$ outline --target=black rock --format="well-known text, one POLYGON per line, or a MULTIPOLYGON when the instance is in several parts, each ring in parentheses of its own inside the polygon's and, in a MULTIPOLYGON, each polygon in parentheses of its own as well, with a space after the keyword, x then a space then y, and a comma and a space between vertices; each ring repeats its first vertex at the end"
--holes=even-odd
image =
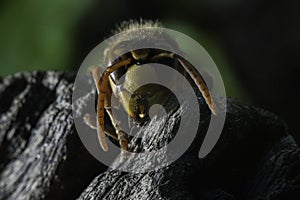
MULTIPOLYGON (((123 172, 110 169, 93 158, 87 151, 79 139, 73 122, 71 101, 74 75, 56 72, 34 72, 32 73, 23 73, 1 79, 0 86, 0 199, 73 199, 77 198, 82 199, 300 199, 300 152, 284 123, 272 113, 243 104, 233 99, 228 99, 225 125, 221 136, 213 150, 203 159, 198 159, 198 153, 210 119, 203 101, 199 99, 204 114, 199 123, 200 128, 196 138, 185 154, 168 166, 148 172, 138 173, 123 172)), ((158 148, 167 143, 174 137, 173 130, 176 126, 177 111, 170 114, 167 121, 159 119, 146 125, 142 130, 144 136, 140 141, 133 137, 130 142, 131 147, 143 151, 150 151, 158 148), (160 123, 165 125, 157 128, 160 123)), ((127 157, 123 155, 115 160, 114 166, 128 164, 134 167, 144 167, 133 157, 127 157)), ((82 101, 82 107, 87 102, 82 101)))
POLYGON ((102 165, 91 156, 82 145, 74 128, 71 105, 71 99, 74 76, 56 72, 34 72, 32 73, 23 73, 7 77, 3 79, 0 85, 0 193, 0 199, 64 199, 66 198, 73 199, 79 196, 81 192, 95 176, 107 168, 102 165))

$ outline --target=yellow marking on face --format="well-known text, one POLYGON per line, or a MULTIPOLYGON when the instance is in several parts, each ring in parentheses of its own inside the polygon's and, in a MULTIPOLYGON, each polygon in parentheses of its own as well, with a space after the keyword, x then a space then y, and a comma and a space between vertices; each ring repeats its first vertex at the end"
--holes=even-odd
POLYGON ((149 53, 150 50, 148 49, 142 49, 140 50, 135 50, 131 51, 131 53, 132 57, 136 60, 144 60, 148 57, 149 53))
POLYGON ((128 91, 131 93, 132 93, 137 89, 142 86, 146 84, 145 83, 157 82, 157 75, 155 71, 155 70, 151 64, 146 64, 142 65, 134 65, 130 66, 126 73, 125 81, 123 87, 128 91))
POLYGON ((142 119, 146 116, 143 112, 142 114, 139 114, 139 117, 142 119))

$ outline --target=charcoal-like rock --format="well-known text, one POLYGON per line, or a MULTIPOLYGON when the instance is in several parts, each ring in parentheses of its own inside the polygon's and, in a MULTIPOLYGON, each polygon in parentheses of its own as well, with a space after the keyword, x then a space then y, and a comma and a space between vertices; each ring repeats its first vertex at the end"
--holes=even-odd
MULTIPOLYGON (((204 158, 200 159, 198 155, 210 118, 210 113, 201 97, 199 99, 201 109, 201 120, 199 124, 199 131, 191 146, 182 156, 170 165, 155 170, 137 173, 117 171, 107 167, 99 162, 90 155, 78 137, 73 121, 71 100, 73 87, 74 75, 57 72, 34 72, 30 73, 22 73, 0 79, 0 199, 150 199, 300 199, 300 150, 289 133, 285 123, 272 113, 248 105, 244 105, 233 99, 228 99, 225 125, 221 136, 213 150, 204 158)), ((152 121, 140 130, 143 135, 142 139, 131 138, 130 147, 135 150, 142 151, 153 151, 165 145, 173 138, 177 123, 178 111, 170 113, 169 118, 152 121)), ((121 155, 113 163, 114 167, 125 164, 138 168, 143 167, 140 162, 133 157, 121 155)), ((85 107, 86 101, 78 101, 79 106, 85 107)))

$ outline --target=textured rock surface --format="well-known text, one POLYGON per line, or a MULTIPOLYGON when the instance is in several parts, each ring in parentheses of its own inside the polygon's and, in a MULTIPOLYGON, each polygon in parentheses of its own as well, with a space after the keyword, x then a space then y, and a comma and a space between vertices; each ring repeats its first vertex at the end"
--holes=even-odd
POLYGON ((77 135, 74 128, 71 109, 72 82, 73 78, 61 73, 52 72, 44 73, 36 73, 20 74, 2 79, 0 86, 0 176, 0 199, 40 199, 44 198, 49 199, 62 197, 76 198, 93 177, 105 169, 86 152, 77 135))
MULTIPOLYGON (((263 110, 243 105, 233 100, 229 100, 226 122, 221 138, 211 153, 204 159, 198 159, 199 148, 205 132, 209 119, 201 116, 199 133, 191 146, 182 157, 169 166, 155 171, 135 174, 116 171, 108 169, 97 161, 85 150, 76 133, 71 112, 71 99, 74 76, 56 72, 37 72, 20 74, 0 79, 0 199, 74 199, 78 197, 82 199, 300 199, 300 152, 293 139, 282 121, 272 114, 263 110)), ((150 150, 158 144, 164 144, 173 134, 158 134, 164 130, 171 130, 166 126, 153 133, 154 124, 150 123, 144 130, 144 135, 149 136, 142 139, 142 144, 141 148, 150 150)), ((116 160, 114 164, 119 165, 120 161, 116 160)), ((132 139, 132 146, 136 141, 132 139)))

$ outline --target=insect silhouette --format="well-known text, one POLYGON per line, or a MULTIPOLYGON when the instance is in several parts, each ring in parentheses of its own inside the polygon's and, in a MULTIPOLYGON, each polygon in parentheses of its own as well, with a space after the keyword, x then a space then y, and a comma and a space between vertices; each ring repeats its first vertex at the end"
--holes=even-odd
POLYGON ((146 74, 135 74, 136 69, 148 63, 160 63, 165 64, 177 70, 182 74, 190 79, 201 93, 213 115, 217 115, 218 109, 211 97, 207 86, 198 72, 189 62, 182 57, 170 51, 162 50, 166 46, 175 49, 179 48, 175 40, 161 29, 162 26, 159 23, 150 21, 144 21, 136 22, 131 21, 122 23, 117 32, 125 31, 128 33, 114 40, 105 50, 103 54, 104 59, 103 64, 108 67, 104 70, 100 67, 94 67, 91 72, 98 93, 96 108, 96 120, 87 113, 84 117, 84 122, 92 128, 96 129, 101 147, 104 151, 108 151, 108 147, 105 134, 106 135, 118 141, 122 150, 128 150, 128 136, 122 129, 120 124, 113 115, 111 102, 112 96, 116 97, 130 118, 138 125, 142 125, 149 120, 149 109, 152 101, 166 102, 169 96, 165 94, 165 91, 152 86, 146 87, 132 94, 129 92, 132 86, 136 84, 138 80, 150 76, 155 76, 155 69, 146 74), (129 52, 123 52, 129 47, 138 47, 140 43, 154 42, 163 48, 138 48, 129 52), (115 131, 106 131, 104 125, 104 119, 105 111, 107 113, 115 131), (125 75, 125 81, 120 81, 119 78, 125 75))

